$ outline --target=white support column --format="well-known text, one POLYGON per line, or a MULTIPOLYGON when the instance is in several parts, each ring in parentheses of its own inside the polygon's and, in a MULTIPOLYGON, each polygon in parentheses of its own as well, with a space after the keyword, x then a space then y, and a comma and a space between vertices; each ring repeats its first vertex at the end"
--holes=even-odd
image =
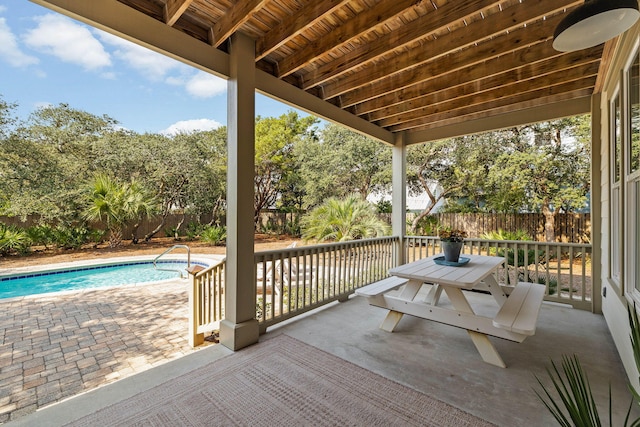
POLYGON ((227 114, 228 136, 227 206, 227 234, 225 300, 225 317, 220 326, 220 343, 233 350, 237 350, 259 341, 259 328, 256 318, 256 292, 254 280, 254 225, 253 214, 254 210, 255 106, 255 41, 240 33, 236 33, 231 37, 230 50, 230 77, 228 81, 228 105, 227 114))
POLYGON ((602 114, 601 107, 602 93, 592 95, 591 114, 591 135, 592 139, 591 150, 591 201, 590 205, 591 211, 591 226, 592 252, 591 259, 596 261, 591 263, 592 291, 592 309, 594 313, 602 313, 602 269, 601 262, 598 261, 602 259, 602 219, 601 196, 602 190, 601 185, 601 156, 600 156, 602 141, 602 114))
POLYGON ((394 134, 394 145, 392 148, 392 235, 400 237, 400 247, 398 252, 396 261, 398 265, 404 264, 405 260, 404 245, 404 237, 406 233, 406 140, 406 136, 404 132, 394 134))

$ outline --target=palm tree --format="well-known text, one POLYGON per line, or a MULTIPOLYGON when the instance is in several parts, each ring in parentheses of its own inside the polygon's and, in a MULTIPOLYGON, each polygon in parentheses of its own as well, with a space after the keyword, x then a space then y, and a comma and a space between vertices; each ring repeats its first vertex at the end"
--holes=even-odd
POLYGON ((137 231, 140 224, 145 217, 150 218, 156 215, 158 211, 158 199, 154 196, 138 181, 132 180, 128 185, 126 201, 127 206, 126 210, 131 212, 133 215, 131 219, 136 220, 132 233, 132 241, 137 244, 137 231))
POLYGON ((302 219, 303 238, 306 240, 329 241, 327 240, 343 241, 382 236, 389 233, 389 226, 379 219, 374 206, 357 195, 349 195, 345 199, 329 198, 321 205, 314 209, 302 219))
POLYGON ((101 174, 96 176, 91 184, 91 189, 88 199, 87 207, 84 213, 86 219, 92 221, 105 221, 106 227, 110 234, 109 241, 109 247, 119 246, 122 240, 122 230, 128 221, 151 215, 155 205, 154 197, 136 181, 122 184, 107 175, 101 174))

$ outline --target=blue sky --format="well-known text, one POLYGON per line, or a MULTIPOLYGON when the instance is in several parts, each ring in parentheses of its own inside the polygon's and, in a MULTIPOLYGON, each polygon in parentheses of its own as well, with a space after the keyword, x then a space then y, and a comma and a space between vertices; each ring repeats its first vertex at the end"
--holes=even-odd
MULTIPOLYGON (((0 1, 0 94, 6 102, 18 104, 17 114, 23 119, 38 107, 66 103, 72 107, 97 115, 106 114, 119 121, 121 126, 138 132, 167 133, 214 128, 226 123, 226 82, 218 78, 99 30, 85 25, 25 0, 0 1)), ((280 116, 293 108, 260 95, 256 95, 256 114, 263 116, 280 116)))

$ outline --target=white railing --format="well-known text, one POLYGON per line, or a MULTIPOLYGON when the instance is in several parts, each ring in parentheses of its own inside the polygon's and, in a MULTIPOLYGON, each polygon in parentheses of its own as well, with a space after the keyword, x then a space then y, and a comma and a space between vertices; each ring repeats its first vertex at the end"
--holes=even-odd
POLYGON ((191 286, 189 290, 189 344, 194 347, 203 343, 205 333, 214 331, 219 329, 220 322, 224 317, 224 293, 225 259, 220 262, 207 268, 204 268, 197 265, 188 270, 191 277, 191 286))
POLYGON ((386 277, 388 269, 396 265, 399 241, 397 237, 378 238, 261 252, 255 254, 257 297, 257 318, 263 332, 269 326, 336 300, 346 300, 356 289, 386 277))
MULTIPOLYGON (((255 253, 256 314, 262 333, 270 326, 336 300, 343 301, 358 288, 386 277, 388 270, 396 265, 399 243, 398 237, 379 238, 268 251, 255 253)), ((498 282, 509 285, 522 281, 536 282, 546 285, 545 300, 569 304, 576 308, 592 311, 591 245, 581 244, 465 239, 463 254, 486 254, 505 257, 505 266, 496 273, 498 282)), ((216 330, 224 316, 224 291, 225 261, 205 269, 197 265, 191 268, 192 284, 189 295, 190 316, 189 329, 189 343, 194 346, 201 344, 205 333, 216 330)), ((405 263, 441 253, 439 237, 406 236, 404 247, 405 263)))
MULTIPOLYGON (((471 239, 464 240, 463 254, 479 254, 505 257, 505 267, 497 271, 497 281, 504 284, 514 284, 520 281, 540 283, 546 286, 545 300, 569 304, 573 307, 591 311, 593 306, 591 256, 591 244, 584 244, 544 242, 471 239)), ((439 237, 407 236, 404 241, 405 261, 409 262, 436 254, 441 253, 439 237)))

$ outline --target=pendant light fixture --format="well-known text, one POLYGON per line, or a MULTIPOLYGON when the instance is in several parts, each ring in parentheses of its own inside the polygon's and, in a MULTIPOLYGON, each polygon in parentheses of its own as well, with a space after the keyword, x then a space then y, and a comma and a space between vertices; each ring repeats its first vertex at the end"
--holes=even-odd
POLYGON ((640 16, 638 0, 585 0, 584 4, 571 11, 560 23, 555 30, 553 45, 554 49, 564 52, 580 50, 595 46, 615 37, 633 26, 640 16))

